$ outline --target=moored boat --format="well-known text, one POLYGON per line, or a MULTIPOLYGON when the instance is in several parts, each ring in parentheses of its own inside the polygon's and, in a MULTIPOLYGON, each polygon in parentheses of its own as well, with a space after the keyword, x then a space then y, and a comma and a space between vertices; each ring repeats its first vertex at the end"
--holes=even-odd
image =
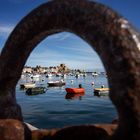
POLYGON ((83 88, 65 88, 66 92, 69 93, 76 93, 74 94, 81 93, 85 93, 85 89, 83 88))
POLYGON ((97 72, 93 72, 92 75, 93 77, 98 76, 98 73, 97 72))
POLYGON ((57 73, 56 76, 57 77, 62 77, 62 74, 61 73, 57 73))
POLYGON ((49 87, 58 86, 62 86, 66 84, 66 82, 62 80, 58 81, 51 81, 47 83, 49 87))
POLYGON ((46 88, 44 87, 36 87, 32 88, 28 88, 26 91, 26 94, 29 95, 33 95, 42 94, 46 92, 46 88))
POLYGON ((97 96, 108 96, 109 92, 109 88, 95 88, 94 91, 94 95, 97 96))
POLYGON ((36 78, 40 78, 42 76, 39 74, 33 74, 35 75, 31 75, 32 80, 33 79, 36 78))
POLYGON ((20 89, 24 89, 33 88, 37 85, 34 83, 23 83, 25 84, 20 84, 20 89))

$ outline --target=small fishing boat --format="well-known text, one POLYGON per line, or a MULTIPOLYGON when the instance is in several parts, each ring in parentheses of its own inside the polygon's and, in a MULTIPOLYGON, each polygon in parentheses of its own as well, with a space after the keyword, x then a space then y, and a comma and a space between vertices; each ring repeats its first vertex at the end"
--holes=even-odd
POLYGON ((85 89, 83 88, 65 88, 66 92, 69 93, 75 93, 73 94, 81 93, 85 93, 85 89))
POLYGON ((109 92, 109 88, 95 88, 94 91, 94 95, 97 96, 108 96, 109 92))
POLYGON ((29 95, 35 95, 42 94, 46 92, 46 88, 44 87, 36 87, 32 88, 28 88, 26 91, 26 94, 29 95))
POLYGON ((56 76, 57 77, 62 77, 62 74, 61 73, 57 73, 56 76))
POLYGON ((98 73, 97 72, 93 72, 92 75, 94 77, 98 76, 98 73))
POLYGON ((66 84, 66 82, 62 80, 58 81, 51 81, 47 83, 49 87, 60 86, 62 86, 66 84))
POLYGON ((37 85, 34 83, 23 83, 25 84, 20 84, 20 89, 24 89, 33 88, 37 85))

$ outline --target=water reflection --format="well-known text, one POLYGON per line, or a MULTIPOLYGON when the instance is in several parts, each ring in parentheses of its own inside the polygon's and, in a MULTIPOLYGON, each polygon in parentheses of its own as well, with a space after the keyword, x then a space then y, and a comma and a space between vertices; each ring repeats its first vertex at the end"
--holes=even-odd
POLYGON ((77 94, 71 93, 67 93, 65 97, 65 99, 72 100, 77 99, 82 100, 82 96, 86 95, 84 94, 86 93, 75 93, 77 94))
POLYGON ((24 119, 25 121, 34 125, 40 128, 56 128, 63 127, 67 125, 75 125, 91 123, 101 123, 99 122, 110 123, 117 116, 117 112, 116 112, 114 107, 108 97, 104 96, 102 96, 99 98, 93 95, 94 88, 99 88, 103 85, 105 85, 105 87, 108 87, 107 79, 105 75, 101 75, 94 77, 93 77, 89 72, 85 78, 84 79, 81 75, 77 80, 74 76, 67 76, 65 80, 67 84, 61 87, 48 87, 48 82, 52 81, 56 81, 61 79, 61 77, 58 77, 52 76, 52 79, 46 78, 46 75, 42 75, 40 78, 40 81, 35 81, 36 87, 46 87, 47 89, 46 93, 33 96, 28 96, 25 94, 25 90, 21 91, 20 88, 20 84, 31 83, 32 79, 25 75, 19 81, 16 88, 16 95, 18 103, 19 104, 21 105, 24 119), (80 85, 81 83, 85 90, 85 93, 69 94, 65 91, 65 88, 73 88, 78 87, 79 83, 80 85), (94 85, 91 84, 94 83, 94 85))

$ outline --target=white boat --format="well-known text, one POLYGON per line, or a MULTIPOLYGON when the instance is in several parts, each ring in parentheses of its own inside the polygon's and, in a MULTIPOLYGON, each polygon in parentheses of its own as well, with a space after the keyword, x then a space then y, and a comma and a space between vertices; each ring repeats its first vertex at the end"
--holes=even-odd
POLYGON ((38 78, 42 76, 39 74, 34 74, 36 75, 32 75, 31 78, 38 78))
POLYGON ((93 76, 98 76, 98 73, 97 72, 93 72, 92 75, 93 76))
POLYGON ((35 74, 30 77, 33 81, 39 81, 41 77, 41 75, 39 74, 35 74))
POLYGON ((22 79, 26 77, 23 73, 21 76, 21 80, 22 79))
POLYGON ((25 84, 20 84, 20 88, 23 89, 33 88, 37 85, 34 83, 23 83, 25 84))

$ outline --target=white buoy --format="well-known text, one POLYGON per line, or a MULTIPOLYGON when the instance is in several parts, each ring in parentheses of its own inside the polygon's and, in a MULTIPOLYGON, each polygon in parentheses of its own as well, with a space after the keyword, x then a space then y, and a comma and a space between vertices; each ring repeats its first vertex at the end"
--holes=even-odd
POLYGON ((90 83, 93 85, 94 85, 94 82, 90 83))

